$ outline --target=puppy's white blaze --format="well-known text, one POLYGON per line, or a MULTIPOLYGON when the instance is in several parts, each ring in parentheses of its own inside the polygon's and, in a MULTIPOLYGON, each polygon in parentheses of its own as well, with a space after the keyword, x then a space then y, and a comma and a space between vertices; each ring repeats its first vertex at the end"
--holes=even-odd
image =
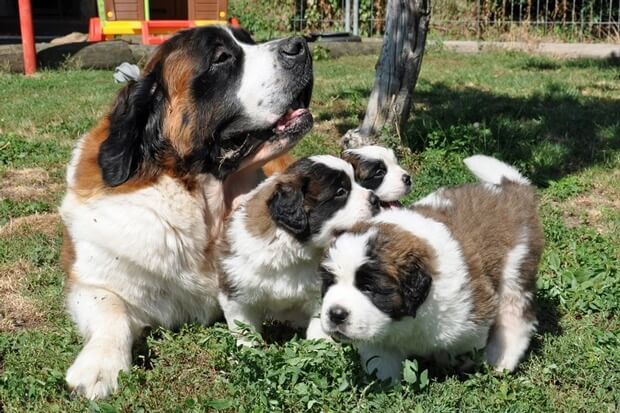
POLYGON ((368 239, 376 233, 376 229, 372 228, 370 230, 362 234, 345 233, 338 237, 328 251, 327 257, 323 264, 337 279, 337 283, 343 283, 349 285, 353 285, 355 280, 355 274, 358 268, 367 262, 368 258, 366 254, 368 246, 368 239))
POLYGON ((376 233, 376 229, 372 229, 362 234, 345 233, 338 238, 329 250, 326 261, 322 264, 335 276, 335 285, 331 286, 324 297, 321 312, 321 327, 328 333, 336 331, 336 327, 329 319, 329 309, 336 305, 347 309, 350 313, 350 317, 347 322, 345 334, 351 339, 364 341, 381 335, 385 326, 389 323, 390 317, 375 307, 368 297, 359 291, 354 285, 356 272, 358 268, 367 262, 368 258, 366 254, 369 238, 376 233))
POLYGON ((237 92, 238 100, 242 102, 247 115, 253 119, 257 127, 267 127, 274 124, 284 113, 278 113, 287 108, 281 107, 281 103, 274 100, 280 91, 278 71, 281 67, 277 61, 277 55, 274 51, 271 42, 255 45, 246 44, 238 41, 229 31, 230 35, 244 51, 244 65, 240 86, 237 92))
POLYGON ((338 305, 350 311, 349 317, 346 323, 346 336, 353 340, 360 341, 366 341, 370 339, 376 339, 382 336, 385 332, 385 328, 389 325, 391 320, 389 316, 375 307, 369 298, 358 290, 355 286, 344 283, 338 283, 329 288, 323 300, 323 304, 321 310, 321 324, 323 329, 328 333, 338 330, 329 319, 329 310, 333 305, 338 305))
POLYGON ((527 240, 527 234, 524 234, 520 242, 508 253, 505 266, 502 275, 500 290, 500 306, 493 333, 486 348, 486 358, 489 363, 495 366, 496 370, 500 371, 504 370, 513 371, 528 348, 530 339, 536 328, 536 323, 525 319, 523 315, 525 307, 533 298, 530 292, 524 293, 519 283, 522 262, 528 253, 527 240))
POLYGON ((372 218, 371 206, 369 200, 373 192, 364 188, 355 182, 351 176, 351 190, 345 206, 339 210, 328 220, 324 223, 319 233, 312 238, 315 245, 322 247, 326 247, 332 239, 333 235, 336 230, 346 230, 351 228, 357 223, 372 218))
POLYGON ((351 164, 339 158, 329 155, 316 155, 309 158, 312 162, 321 163, 330 168, 343 171, 350 177, 353 182, 354 178, 354 172, 353 168, 351 164))
POLYGON ((444 208, 448 208, 452 206, 452 202, 448 199, 443 197, 443 189, 440 189, 428 195, 414 203, 414 206, 427 206, 433 208, 443 209, 444 208))
POLYGON ((464 162, 467 167, 479 180, 497 185, 501 184, 502 178, 505 178, 513 182, 525 185, 529 185, 530 181, 526 178, 518 171, 513 167, 492 157, 481 155, 475 155, 465 159, 464 162))

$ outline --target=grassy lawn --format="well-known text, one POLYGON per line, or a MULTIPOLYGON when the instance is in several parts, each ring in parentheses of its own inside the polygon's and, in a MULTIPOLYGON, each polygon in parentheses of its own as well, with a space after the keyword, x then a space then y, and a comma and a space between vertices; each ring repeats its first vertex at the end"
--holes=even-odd
MULTIPOLYGON (((541 208, 547 244, 540 272, 538 297, 540 325, 527 359, 516 374, 503 376, 490 373, 484 365, 475 374, 459 375, 426 365, 409 363, 408 381, 391 390, 365 378, 352 348, 320 342, 275 339, 261 348, 238 350, 222 323, 208 328, 190 324, 179 331, 155 330, 146 337, 146 345, 136 350, 135 369, 121 377, 121 390, 113 397, 96 403, 72 398, 64 386, 64 373, 80 348, 81 340, 63 309, 63 274, 58 264, 61 234, 56 208, 63 193, 64 167, 76 136, 87 131, 104 112, 117 88, 109 71, 46 71, 29 80, 17 75, 0 74, 0 412, 129 411, 366 411, 389 412, 469 411, 497 411, 620 412, 620 70, 616 64, 593 61, 561 61, 519 54, 495 53, 467 56, 432 50, 426 55, 416 94, 415 117, 403 134, 413 151, 403 159, 417 181, 410 201, 443 185, 471 181, 460 160, 474 153, 492 154, 516 165, 541 188, 541 208)), ((367 56, 317 62, 313 109, 317 125, 295 150, 297 155, 338 152, 338 137, 360 121, 373 79, 376 57, 367 56)))

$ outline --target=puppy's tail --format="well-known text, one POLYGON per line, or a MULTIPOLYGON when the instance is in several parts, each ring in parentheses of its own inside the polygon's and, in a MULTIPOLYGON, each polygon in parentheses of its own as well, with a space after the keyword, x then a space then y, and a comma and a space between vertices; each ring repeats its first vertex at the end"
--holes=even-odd
POLYGON ((481 155, 475 155, 465 159, 464 162, 468 169, 481 181, 497 185, 501 184, 503 179, 522 185, 530 185, 530 181, 526 178, 518 171, 513 167, 492 157, 481 155))

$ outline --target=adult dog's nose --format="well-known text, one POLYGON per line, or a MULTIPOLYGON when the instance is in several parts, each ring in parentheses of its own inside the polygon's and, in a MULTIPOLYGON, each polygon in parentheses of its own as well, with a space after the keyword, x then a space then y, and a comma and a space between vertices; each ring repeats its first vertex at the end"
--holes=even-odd
POLYGON ((340 306, 334 306, 329 309, 328 314, 329 318, 331 322, 337 325, 339 325, 345 322, 349 315, 349 313, 347 310, 340 306))
POLYGON ((282 60, 290 64, 301 63, 305 62, 309 55, 308 51, 308 47, 305 39, 301 37, 295 36, 283 40, 279 46, 278 50, 282 60))

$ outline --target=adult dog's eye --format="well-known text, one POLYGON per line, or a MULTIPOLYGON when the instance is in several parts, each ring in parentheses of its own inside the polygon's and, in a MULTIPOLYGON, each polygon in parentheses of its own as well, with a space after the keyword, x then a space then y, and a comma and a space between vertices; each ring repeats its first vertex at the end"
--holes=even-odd
POLYGON ((379 178, 383 178, 385 176, 386 172, 386 171, 382 169, 379 169, 375 172, 374 177, 379 178))
POLYGON ((344 188, 340 187, 336 192, 335 197, 339 197, 338 198, 347 196, 349 192, 349 191, 344 188))
POLYGON ((224 63, 232 58, 232 55, 223 49, 217 49, 214 55, 213 62, 213 64, 220 64, 224 63))

